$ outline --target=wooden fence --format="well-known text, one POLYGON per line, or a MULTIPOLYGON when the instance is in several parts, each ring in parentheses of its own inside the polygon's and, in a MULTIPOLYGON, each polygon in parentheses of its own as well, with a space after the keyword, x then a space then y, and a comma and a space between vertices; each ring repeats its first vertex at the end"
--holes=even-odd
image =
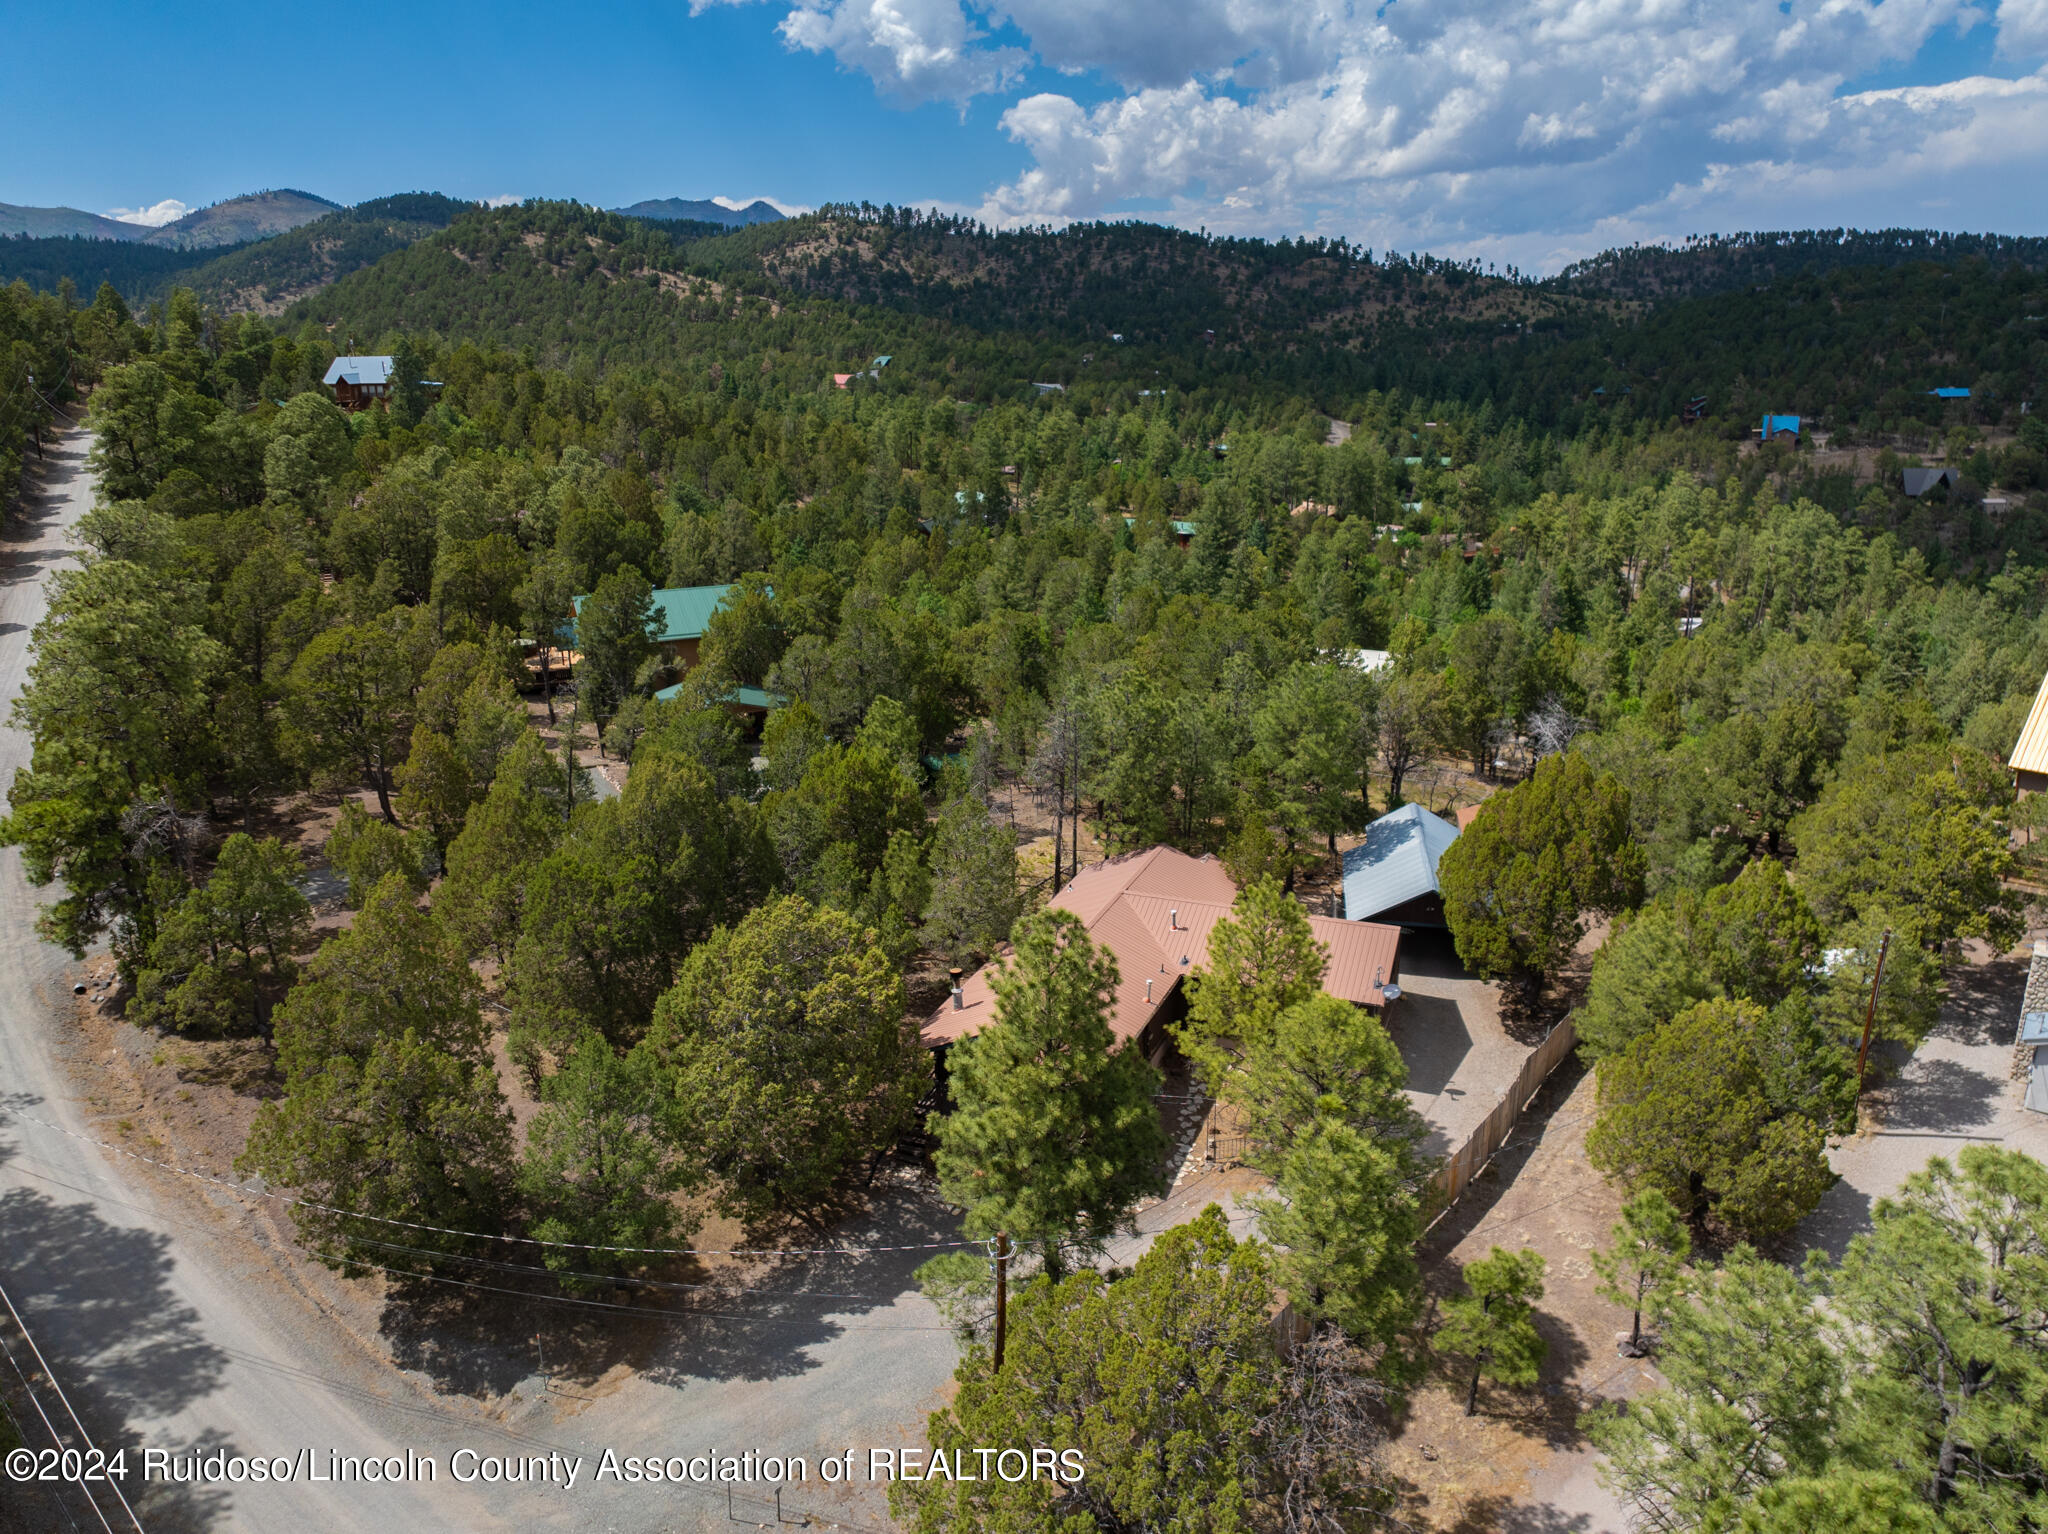
POLYGON ((1433 1180, 1434 1197, 1439 1213, 1450 1206, 1508 1137, 1519 1118, 1544 1082, 1576 1044, 1575 1021, 1570 1015, 1550 1031, 1524 1062, 1512 1087, 1461 1148, 1446 1159, 1433 1180))

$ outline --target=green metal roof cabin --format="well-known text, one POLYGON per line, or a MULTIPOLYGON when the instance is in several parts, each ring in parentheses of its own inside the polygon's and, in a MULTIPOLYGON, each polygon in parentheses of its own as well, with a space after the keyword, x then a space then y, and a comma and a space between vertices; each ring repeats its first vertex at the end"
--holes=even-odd
MULTIPOLYGON (((696 665, 701 640, 711 617, 718 609, 731 589, 730 583, 682 588, 664 588, 653 591, 652 598, 661 618, 662 628, 656 642, 670 658, 688 666, 696 665)), ((586 597, 575 597, 575 608, 579 611, 586 597)))

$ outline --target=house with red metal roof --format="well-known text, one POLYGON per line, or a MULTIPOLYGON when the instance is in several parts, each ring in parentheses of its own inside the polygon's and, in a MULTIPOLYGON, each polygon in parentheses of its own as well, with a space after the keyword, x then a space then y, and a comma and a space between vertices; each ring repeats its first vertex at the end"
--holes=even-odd
MULTIPOLYGON (((1120 1044, 1135 1042, 1155 1064, 1166 1051, 1168 1025, 1186 1014, 1185 976, 1206 963, 1208 937, 1218 921, 1229 918, 1238 887, 1214 856, 1198 858, 1164 846, 1104 861, 1081 871, 1049 904, 1079 917, 1095 942, 1115 956, 1120 977, 1109 1022, 1120 1044)), ((1328 993, 1368 1008, 1381 1009, 1398 991, 1400 927, 1310 915, 1310 928, 1329 953, 1321 987, 1328 993)), ((994 1021, 994 993, 988 975, 1007 958, 1007 953, 965 979, 922 1026, 926 1047, 940 1049, 994 1021)))

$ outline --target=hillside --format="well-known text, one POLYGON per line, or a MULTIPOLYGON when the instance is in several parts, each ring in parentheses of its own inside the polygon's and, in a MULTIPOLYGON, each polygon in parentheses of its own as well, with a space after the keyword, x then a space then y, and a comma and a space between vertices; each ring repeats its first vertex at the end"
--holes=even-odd
POLYGON ((686 199, 671 197, 638 202, 628 207, 611 210, 623 216, 665 221, 680 220, 739 227, 782 220, 786 216, 771 204, 758 200, 741 209, 732 209, 709 199, 686 199))
POLYGON ((33 238, 78 238, 130 242, 139 242, 152 231, 147 226, 122 222, 68 207, 34 207, 0 203, 0 237, 25 236, 33 238))
POLYGON ((39 291, 54 292, 67 277, 82 297, 89 300, 103 281, 111 284, 132 303, 165 292, 176 282, 190 283, 193 269, 217 257, 217 251, 158 247, 136 242, 75 236, 44 238, 22 236, 0 237, 0 285, 20 279, 39 291))
POLYGON ((1646 303, 1754 288, 1800 276, 1822 275, 1848 267, 1891 267, 1928 262, 1947 265, 1970 260, 2035 271, 2048 267, 2048 239, 1901 229, 1870 231, 1836 229, 1811 231, 1775 231, 1698 237, 1674 246, 1642 245, 1615 249, 1569 266, 1544 285, 1558 290, 1646 303))
POLYGON ((379 198, 337 211, 207 262, 181 280, 204 300, 226 311, 278 313, 287 305, 450 224, 474 205, 432 193, 419 192, 379 198))
POLYGON ((738 350, 787 383, 857 369, 876 353, 897 357, 885 384, 995 400, 1046 382, 1107 401, 1154 388, 1234 391, 1265 399, 1300 398, 1336 417, 1376 390, 1491 407, 1540 429, 1573 435, 1591 423, 1675 422, 1685 402, 1705 394, 1712 434, 1741 441, 1763 410, 1800 412, 1837 429, 1926 430, 1996 418, 2006 402, 2037 398, 2048 367, 2048 288, 2014 241, 1996 263, 1971 247, 1945 261, 1842 263, 1751 288, 1715 292, 1743 250, 1843 248, 1831 238, 1712 244, 1655 256, 1665 288, 1703 292, 1652 303, 1572 292, 1573 280, 1538 283, 1429 259, 1378 258, 1338 242, 1228 240, 1138 223, 997 234, 959 221, 847 208, 728 231, 629 221, 565 203, 481 211, 334 287, 304 312, 369 335, 407 329, 445 339, 534 345, 559 361, 705 367, 738 350), (1927 391, 1957 383, 1977 393, 1969 405, 1944 405, 1927 391))
POLYGON ((195 211, 142 237, 150 245, 177 248, 205 248, 242 244, 287 231, 334 212, 340 205, 309 193, 285 189, 246 194, 195 211))

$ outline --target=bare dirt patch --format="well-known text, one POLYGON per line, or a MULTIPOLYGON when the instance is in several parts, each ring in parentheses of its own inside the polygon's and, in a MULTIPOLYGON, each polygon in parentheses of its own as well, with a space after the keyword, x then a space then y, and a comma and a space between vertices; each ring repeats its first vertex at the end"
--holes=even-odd
MULTIPOLYGON (((1458 1290, 1457 1265, 1485 1256, 1494 1247, 1535 1249, 1546 1257, 1545 1296, 1537 1307, 1537 1323, 1550 1348, 1538 1385, 1524 1391, 1482 1386, 1477 1417, 1463 1416, 1466 1375, 1447 1360, 1415 1396, 1394 1437, 1388 1461, 1404 1487, 1404 1511, 1422 1527, 1440 1531, 1474 1531, 1514 1526, 1507 1514, 1526 1518, 1550 1504, 1556 1483, 1570 1479, 1589 1462, 1580 1417, 1598 1401, 1629 1397, 1658 1381, 1648 1364, 1619 1356, 1616 1343, 1630 1318, 1598 1295, 1589 1253, 1606 1245, 1623 1199, 1585 1160, 1584 1141, 1595 1107, 1593 1076, 1569 1060, 1552 1077, 1501 1152, 1426 1237, 1422 1254, 1426 1287, 1434 1305, 1458 1290)), ((1557 1523, 1559 1528, 1609 1527, 1595 1516, 1587 1523, 1557 1523)), ((1581 1509, 1568 1502, 1564 1511, 1575 1517, 1581 1509)))

